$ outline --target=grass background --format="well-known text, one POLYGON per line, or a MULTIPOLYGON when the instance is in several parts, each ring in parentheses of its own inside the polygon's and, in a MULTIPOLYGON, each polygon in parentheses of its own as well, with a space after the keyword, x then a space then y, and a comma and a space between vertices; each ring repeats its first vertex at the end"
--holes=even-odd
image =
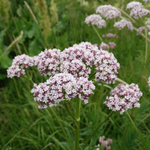
MULTIPOLYGON (((35 9, 37 1, 26 1, 33 11, 39 23, 39 25, 36 24, 32 17, 23 0, 14 0, 8 1, 0 0, 1 4, 0 21, 0 55, 2 55, 7 47, 11 44, 15 37, 19 36, 21 29, 24 33, 23 38, 18 42, 19 48, 15 45, 8 51, 4 55, 0 60, 0 143, 0 149, 5 150, 36 150, 64 150, 69 149, 64 136, 59 125, 59 121, 62 124, 72 144, 74 143, 74 119, 69 115, 74 114, 75 99, 68 103, 61 103, 58 107, 50 108, 43 110, 38 110, 36 101, 34 102, 33 97, 30 91, 32 87, 31 83, 21 78, 8 79, 6 76, 6 70, 11 64, 12 60, 15 56, 20 54, 19 47, 21 52, 33 56, 38 54, 46 48, 57 48, 61 50, 80 42, 85 41, 91 42, 93 44, 97 43, 99 45, 101 42, 92 27, 84 23, 85 17, 94 13, 96 8, 100 5, 109 4, 126 10, 126 4, 130 2, 130 0, 110 1, 81 1, 81 2, 74 0, 57 0, 53 5, 52 1, 46 0, 47 14, 50 20, 51 25, 50 29, 46 27, 44 17, 39 15, 45 11, 40 6, 41 11, 35 9), (44 34, 50 30, 50 32, 45 40, 44 34), (41 26, 43 19, 45 27, 43 29, 41 26), (58 115, 56 117, 52 110, 58 115), (56 9, 51 10, 52 7, 56 9)), ((117 47, 112 51, 120 64, 120 68, 118 77, 124 80, 129 84, 134 83, 138 84, 143 94, 142 98, 140 100, 141 107, 130 110, 129 113, 134 121, 144 139, 144 143, 146 150, 150 149, 149 140, 150 142, 150 126, 149 122, 150 116, 150 95, 148 86, 146 81, 150 74, 150 46, 148 49, 148 59, 145 64, 145 41, 143 37, 137 36, 135 31, 130 31, 126 29, 119 31, 113 27, 115 20, 107 22, 107 28, 101 29, 97 29, 100 35, 106 34, 110 32, 118 34, 118 37, 115 41, 117 47)), ((120 115, 117 111, 100 128, 89 144, 93 146, 98 144, 98 138, 103 135, 109 138, 113 139, 112 150, 143 150, 140 140, 135 129, 126 114, 120 115)), ((101 104, 100 112, 98 112, 97 102, 100 100, 100 88, 98 85, 95 93, 91 98, 90 96, 89 104, 85 105, 82 102, 81 117, 81 140, 85 139, 91 134, 93 129, 110 112, 105 106, 101 104)), ((39 83, 45 81, 45 77, 41 77, 39 73, 35 71, 33 78, 34 82, 39 83)), ((103 102, 105 101, 105 97, 109 94, 110 90, 104 89, 103 102)), ((134 25, 139 28, 142 24, 140 20, 134 25)))

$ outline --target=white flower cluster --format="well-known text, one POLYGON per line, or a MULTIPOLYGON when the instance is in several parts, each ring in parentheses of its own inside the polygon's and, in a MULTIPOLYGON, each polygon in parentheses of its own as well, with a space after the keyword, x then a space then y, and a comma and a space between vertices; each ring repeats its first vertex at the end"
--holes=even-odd
POLYGON ((116 27, 120 30, 126 26, 128 27, 129 30, 130 28, 131 32, 133 30, 133 26, 131 22, 124 19, 121 20, 117 22, 115 22, 114 27, 116 27))
POLYGON ((79 60, 72 60, 71 62, 65 61, 61 64, 60 69, 61 72, 64 73, 69 73, 71 74, 76 78, 82 77, 89 78, 89 74, 91 73, 91 69, 86 67, 86 65, 82 62, 79 60))
POLYGON ((150 88, 150 75, 148 79, 148 84, 150 88))
POLYGON ((12 65, 9 69, 8 67, 7 73, 7 77, 11 77, 9 78, 15 77, 19 77, 24 74, 25 74, 25 70, 22 68, 26 68, 34 66, 34 61, 31 56, 30 58, 28 55, 23 54, 21 55, 16 56, 13 60, 12 65))
POLYGON ((96 89, 95 88, 95 87, 92 82, 93 81, 88 81, 88 79, 83 77, 78 78, 77 81, 71 74, 63 73, 59 73, 61 74, 57 74, 53 77, 51 77, 44 83, 40 83, 39 85, 35 84, 34 83, 34 87, 31 91, 31 94, 32 92, 35 98, 33 99, 41 104, 39 106, 40 109, 44 109, 47 108, 47 104, 50 108, 51 106, 55 106, 58 104, 62 101, 66 100, 70 100, 72 98, 78 97, 86 103, 88 102, 88 99, 91 94, 93 94, 92 90, 96 89))
POLYGON ((100 15, 94 14, 92 15, 91 15, 87 17, 86 16, 85 23, 87 24, 91 23, 93 25, 97 25, 99 29, 100 28, 107 26, 106 25, 106 21, 102 19, 102 17, 100 15))
POLYGON ((108 50, 109 49, 109 45, 103 42, 100 44, 100 48, 104 50, 108 50))
POLYGON ((96 71, 95 80, 98 81, 104 81, 109 84, 112 83, 114 83, 117 77, 116 73, 117 74, 118 72, 116 71, 120 68, 120 64, 116 62, 118 61, 117 60, 114 56, 113 53, 110 53, 104 50, 100 50, 100 52, 99 50, 95 56, 95 59, 94 64, 96 67, 97 73, 96 71))
POLYGON ((136 2, 131 2, 127 4, 127 9, 131 9, 130 14, 130 16, 136 19, 139 19, 139 17, 142 17, 148 14, 150 14, 150 11, 148 9, 144 9, 142 3, 136 2))
POLYGON ((123 114, 125 110, 132 109, 134 107, 140 107, 140 103, 138 103, 139 100, 142 95, 142 93, 139 88, 138 85, 136 85, 132 83, 133 84, 129 85, 120 84, 111 91, 110 96, 111 97, 106 97, 106 101, 104 103, 105 105, 114 111, 120 111, 120 114, 123 114))
POLYGON ((51 49, 47 50, 47 48, 45 51, 40 53, 39 55, 34 57, 34 65, 38 67, 38 69, 42 75, 53 75, 59 72, 60 58, 60 50, 56 49, 51 49))
POLYGON ((110 5, 101 5, 103 6, 99 6, 96 10, 96 13, 100 13, 102 16, 106 18, 106 20, 119 17, 120 15, 121 17, 121 12, 116 8, 110 5))

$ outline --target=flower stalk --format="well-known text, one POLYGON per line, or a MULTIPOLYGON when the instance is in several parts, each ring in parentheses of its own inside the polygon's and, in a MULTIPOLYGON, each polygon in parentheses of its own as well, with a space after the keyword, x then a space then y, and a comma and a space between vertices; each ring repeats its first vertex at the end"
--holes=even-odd
POLYGON ((76 120, 77 124, 76 122, 75 133, 75 150, 79 150, 79 145, 80 131, 80 112, 81 100, 78 98, 77 97, 76 104, 76 111, 75 116, 76 120))

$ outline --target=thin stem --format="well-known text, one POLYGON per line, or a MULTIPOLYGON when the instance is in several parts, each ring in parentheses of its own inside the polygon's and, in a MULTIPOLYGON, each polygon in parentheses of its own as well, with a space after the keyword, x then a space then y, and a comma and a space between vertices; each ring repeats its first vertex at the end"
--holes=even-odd
POLYGON ((125 128, 123 136, 122 143, 121 150, 124 150, 125 137, 126 137, 127 130, 129 126, 129 123, 125 128))
MULTIPOLYGON (((142 32, 140 35, 145 38, 149 43, 150 41, 150 39, 146 37, 142 32)), ((134 27, 134 30, 138 31, 138 29, 134 27)))
POLYGON ((75 116, 77 124, 76 123, 75 134, 75 150, 79 150, 79 143, 80 129, 80 110, 81 100, 78 98, 77 97, 76 104, 76 111, 75 116))
POLYGON ((148 47, 147 35, 147 31, 145 30, 146 39, 146 43, 145 54, 145 64, 147 61, 147 59, 148 47))
POLYGON ((82 150, 84 150, 87 145, 93 136, 97 131, 102 124, 113 114, 113 112, 112 110, 110 114, 109 112, 109 115, 97 126, 93 132, 86 141, 84 145, 82 150))
POLYGON ((143 142, 143 138, 142 138, 138 129, 134 123, 132 119, 127 111, 125 111, 133 125, 141 141, 143 148, 143 150, 145 150, 145 147, 143 142))
POLYGON ((61 128, 66 139, 69 145, 71 150, 73 150, 73 148, 70 141, 69 140, 69 139, 60 121, 60 120, 53 109, 52 107, 51 110, 56 118, 61 128))
POLYGON ((101 37, 98 32, 94 26, 93 24, 92 26, 94 29, 99 38, 102 43, 103 41, 101 37))
MULTIPOLYGON (((136 23, 134 19, 129 15, 121 9, 117 7, 117 9, 127 16, 129 18, 133 21, 132 22, 136 23)), ((122 16, 121 18, 123 18, 122 16)))
POLYGON ((126 85, 129 85, 127 83, 119 78, 116 78, 116 82, 117 81, 126 85))
POLYGON ((97 123, 98 125, 100 113, 100 108, 102 107, 100 107, 102 99, 104 86, 102 83, 100 90, 100 98, 98 100, 97 115, 98 115, 97 123))

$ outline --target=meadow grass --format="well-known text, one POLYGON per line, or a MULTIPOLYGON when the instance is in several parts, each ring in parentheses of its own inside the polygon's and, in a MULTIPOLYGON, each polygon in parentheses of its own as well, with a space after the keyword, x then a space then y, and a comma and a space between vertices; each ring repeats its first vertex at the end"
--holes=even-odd
MULTIPOLYGON (((63 102, 56 107, 48 108, 44 110, 39 110, 38 105, 34 100, 33 96, 30 92, 33 86, 31 82, 21 77, 12 79, 3 78, 0 82, 0 123, 0 149, 5 150, 56 150, 69 150, 69 146, 61 127, 60 122, 63 127, 68 138, 73 146, 75 145, 74 136, 74 127, 76 123, 74 118, 75 114, 75 100, 71 100, 70 102, 63 102)), ((4 46, 0 49, 8 47, 12 41, 12 35, 18 36, 23 27, 24 36, 19 45, 22 52, 33 56, 46 48, 58 48, 62 50, 76 43, 79 43, 83 41, 88 41, 93 44, 97 43, 99 45, 101 42, 91 25, 84 24, 85 17, 95 12, 95 7, 85 6, 81 6, 79 2, 67 0, 68 1, 56 1, 58 12, 58 23, 52 26, 52 30, 47 40, 49 42, 49 46, 45 47, 40 29, 39 29, 22 1, 18 5, 17 2, 12 5, 12 12, 11 17, 15 20, 5 25, 0 24, 1 34, 7 27, 8 29, 2 42, 4 46), (28 24, 25 26, 22 24, 28 24)), ((149 140, 150 142, 150 126, 149 122, 150 116, 150 95, 148 86, 146 81, 150 73, 149 56, 147 63, 144 63, 145 47, 145 41, 141 36, 137 36, 135 31, 132 32, 126 29, 120 31, 116 40, 116 48, 112 51, 120 64, 120 66, 118 77, 130 84, 134 83, 138 84, 143 94, 142 98, 140 100, 141 107, 132 109, 128 111, 138 129, 140 134, 144 140, 143 142, 146 150, 150 149, 149 140)), ((141 141, 134 127, 127 114, 120 115, 120 112, 114 112, 112 115, 99 129, 88 144, 92 146, 96 145, 100 136, 104 135, 109 138, 113 139, 112 150, 143 150, 141 141)), ((101 99, 101 86, 97 85, 95 93, 90 98, 88 104, 81 104, 80 142, 86 140, 91 134, 93 130, 111 111, 103 104, 107 95, 109 95, 110 89, 104 87, 103 96, 101 99), (100 102, 99 106, 96 104, 100 102)), ((100 35, 101 35, 111 32, 116 32, 112 22, 109 22, 109 26, 105 29, 97 29, 100 35)), ((123 0, 119 3, 110 1, 96 2, 99 4, 109 4, 125 7, 129 0, 123 1, 123 0)), ((40 76, 36 69, 32 80, 37 83, 43 82, 47 79, 40 76)), ((8 56, 11 58, 19 53, 14 45, 8 56)), ((6 68, 1 68, 1 72, 6 76, 6 68)), ((26 1, 30 4, 31 10, 33 7, 33 3, 26 1)), ((35 11, 35 15, 39 21, 40 19, 35 11)), ((111 87, 115 87, 116 84, 111 87)))

